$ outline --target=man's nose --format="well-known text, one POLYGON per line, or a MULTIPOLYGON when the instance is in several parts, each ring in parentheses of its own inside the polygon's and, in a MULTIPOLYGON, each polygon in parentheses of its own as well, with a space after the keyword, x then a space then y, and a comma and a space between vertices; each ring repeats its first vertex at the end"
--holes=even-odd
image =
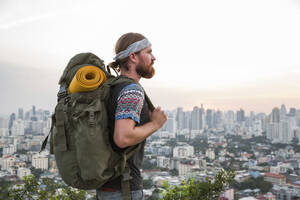
POLYGON ((155 56, 153 55, 152 54, 152 59, 153 61, 156 60, 155 56))

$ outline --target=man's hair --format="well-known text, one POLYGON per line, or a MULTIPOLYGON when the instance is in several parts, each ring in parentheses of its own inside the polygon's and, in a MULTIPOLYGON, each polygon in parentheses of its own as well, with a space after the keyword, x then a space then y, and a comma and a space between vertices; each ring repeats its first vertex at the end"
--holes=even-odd
MULTIPOLYGON (((130 32, 123 35, 119 38, 115 46, 115 54, 117 54, 122 51, 127 49, 127 47, 135 42, 145 39, 145 35, 144 37, 143 35, 138 33, 134 33, 130 32)), ((128 65, 129 57, 125 57, 127 58, 119 59, 109 64, 108 66, 118 71, 119 72, 121 68, 122 68, 128 71, 129 70, 128 65)))

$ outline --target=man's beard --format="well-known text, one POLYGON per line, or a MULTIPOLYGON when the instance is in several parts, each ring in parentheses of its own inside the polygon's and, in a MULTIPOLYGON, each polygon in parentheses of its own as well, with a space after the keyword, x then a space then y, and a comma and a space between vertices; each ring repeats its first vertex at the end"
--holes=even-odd
POLYGON ((143 63, 138 64, 136 68, 136 70, 137 74, 138 74, 142 77, 148 79, 152 78, 155 74, 155 70, 153 66, 153 62, 148 66, 147 66, 143 63))

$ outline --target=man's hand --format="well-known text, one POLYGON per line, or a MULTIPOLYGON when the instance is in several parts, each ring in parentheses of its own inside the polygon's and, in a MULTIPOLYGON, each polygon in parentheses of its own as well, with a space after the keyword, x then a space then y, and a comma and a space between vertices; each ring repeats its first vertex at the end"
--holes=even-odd
POLYGON ((157 129, 161 128, 165 122, 166 122, 167 118, 163 110, 162 111, 160 106, 158 106, 158 107, 154 109, 150 116, 150 120, 154 123, 157 129))

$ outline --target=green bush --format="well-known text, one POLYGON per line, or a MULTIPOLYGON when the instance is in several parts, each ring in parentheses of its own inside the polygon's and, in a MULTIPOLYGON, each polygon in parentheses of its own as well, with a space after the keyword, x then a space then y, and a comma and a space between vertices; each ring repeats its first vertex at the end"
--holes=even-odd
POLYGON ((209 180, 211 179, 206 178, 206 180, 202 182, 195 181, 195 179, 191 179, 188 181, 183 181, 179 187, 175 186, 173 187, 169 185, 169 184, 165 182, 163 186, 166 191, 167 192, 163 192, 163 200, 200 200, 198 199, 205 200, 209 200, 218 199, 221 194, 232 181, 234 180, 235 174, 233 171, 227 171, 222 170, 215 175, 214 180, 209 180))
POLYGON ((74 189, 63 184, 54 182, 52 179, 44 178, 40 183, 34 175, 30 175, 23 178, 23 184, 10 185, 10 186, 5 188, 5 191, 2 190, 4 188, 1 188, 1 196, 3 198, 6 200, 25 200, 23 199, 32 200, 36 199, 41 200, 85 200, 86 195, 86 191, 74 189), (45 187, 41 187, 42 184, 45 187))

